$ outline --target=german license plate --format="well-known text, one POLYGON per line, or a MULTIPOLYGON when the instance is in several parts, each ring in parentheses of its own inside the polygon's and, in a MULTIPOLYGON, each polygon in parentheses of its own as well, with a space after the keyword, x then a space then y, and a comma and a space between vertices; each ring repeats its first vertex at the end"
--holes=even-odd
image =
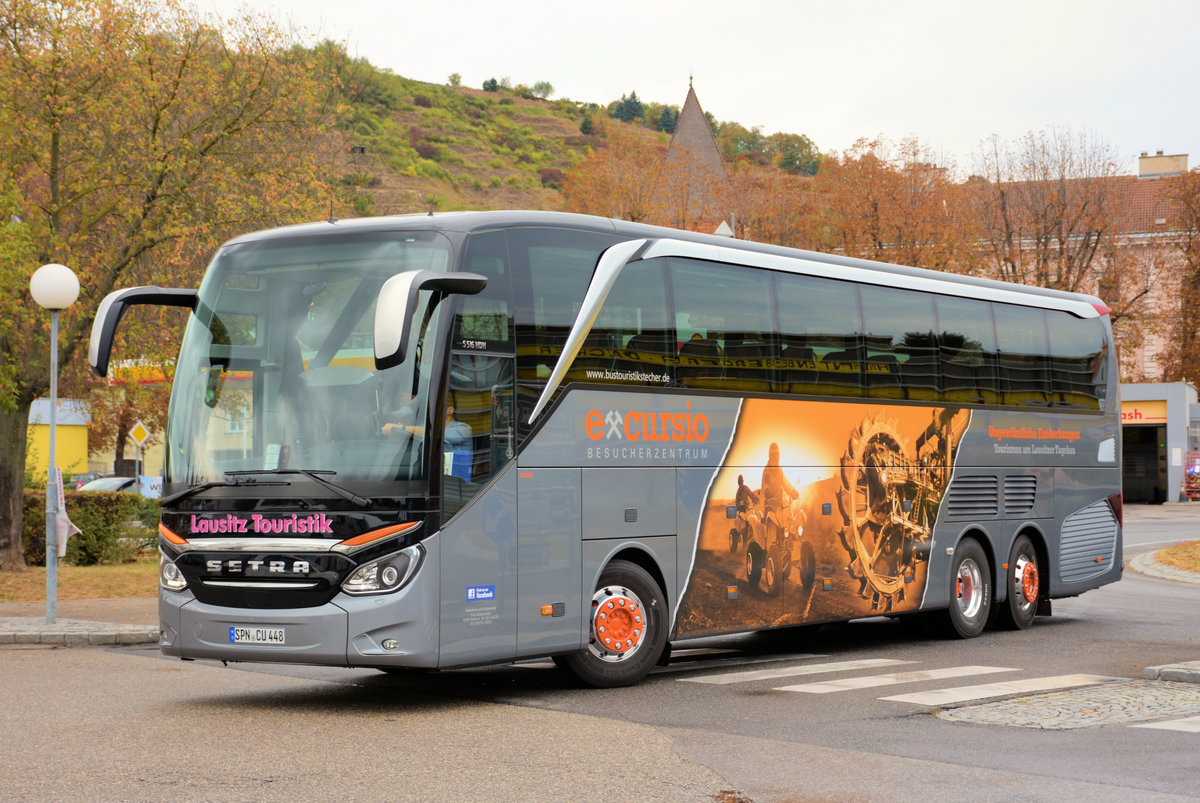
POLYGON ((268 644, 281 645, 285 644, 285 628, 275 628, 248 626, 229 626, 229 642, 236 644, 268 644))

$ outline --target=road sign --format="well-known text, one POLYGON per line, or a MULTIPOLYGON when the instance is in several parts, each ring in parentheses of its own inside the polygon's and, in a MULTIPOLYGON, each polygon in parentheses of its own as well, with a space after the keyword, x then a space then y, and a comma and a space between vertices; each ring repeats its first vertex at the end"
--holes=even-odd
POLYGON ((151 433, 139 419, 131 429, 129 434, 134 440, 140 448, 151 433))

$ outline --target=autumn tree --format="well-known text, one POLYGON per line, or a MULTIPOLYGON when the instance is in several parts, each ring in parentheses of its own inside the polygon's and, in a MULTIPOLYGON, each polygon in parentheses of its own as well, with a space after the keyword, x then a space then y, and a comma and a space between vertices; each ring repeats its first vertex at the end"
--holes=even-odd
MULTIPOLYGON (((0 340, 0 568, 21 568, 21 499, 28 407, 48 389, 48 316, 29 299, 28 278, 40 264, 54 261, 73 267, 83 287, 78 303, 60 316, 59 361, 66 375, 81 374, 82 352, 97 302, 115 287, 141 282, 196 284, 198 275, 175 275, 178 270, 200 264, 194 257, 235 231, 328 213, 331 194, 319 177, 328 87, 307 50, 296 48, 270 24, 247 18, 220 29, 175 0, 149 5, 128 0, 7 0, 0 11, 0 202, 4 213, 0 230, 1 279, 0 340)), ((132 332, 153 330, 130 315, 132 332)), ((136 354, 142 344, 125 340, 136 354)))
POLYGON ((820 199, 813 213, 819 218, 816 247, 856 257, 900 263, 953 272, 970 272, 976 237, 968 212, 960 201, 960 190, 951 176, 952 165, 915 139, 905 140, 897 144, 882 139, 860 140, 846 153, 824 160, 812 186, 820 199))
POLYGON ((1099 294, 1110 308, 1116 343, 1125 348, 1139 340, 1151 288, 1151 278, 1160 267, 1161 254, 1145 258, 1124 241, 1123 224, 1127 217, 1128 188, 1119 174, 1118 157, 1111 147, 1095 136, 1059 128, 1030 133, 1011 146, 994 137, 988 141, 977 159, 977 178, 967 184, 973 193, 973 206, 980 226, 982 250, 988 274, 1003 280, 1062 290, 1099 294))
POLYGON ((1116 230, 1122 198, 1113 179, 1118 175, 1117 158, 1110 146, 1087 134, 1075 134, 1064 128, 1029 133, 1011 148, 994 136, 982 151, 977 163, 983 182, 976 182, 979 215, 991 264, 998 279, 1070 291, 1091 289, 1091 268, 1116 230))
POLYGON ((1163 381, 1186 381, 1200 386, 1200 170, 1193 170, 1168 179, 1168 194, 1174 218, 1172 227, 1176 232, 1171 248, 1177 258, 1177 295, 1168 314, 1168 344, 1160 358, 1164 368, 1163 381))
POLYGON ((812 248, 816 243, 817 234, 815 227, 819 217, 816 213, 817 200, 812 180, 770 167, 763 167, 748 161, 733 164, 730 171, 727 206, 738 238, 796 248, 812 248))
POLYGON ((658 187, 662 174, 666 146, 657 143, 656 136, 639 128, 615 124, 598 114, 593 122, 594 130, 605 138, 605 143, 580 161, 567 175, 562 188, 563 210, 639 222, 657 222, 662 215, 658 187))

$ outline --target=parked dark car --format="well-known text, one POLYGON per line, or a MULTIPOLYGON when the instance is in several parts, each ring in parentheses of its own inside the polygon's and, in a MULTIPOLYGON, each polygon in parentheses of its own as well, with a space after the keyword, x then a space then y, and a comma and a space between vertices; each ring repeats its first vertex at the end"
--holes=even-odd
POLYGON ((78 490, 85 491, 121 491, 138 492, 137 481, 135 477, 124 477, 110 476, 94 479, 82 485, 78 490))

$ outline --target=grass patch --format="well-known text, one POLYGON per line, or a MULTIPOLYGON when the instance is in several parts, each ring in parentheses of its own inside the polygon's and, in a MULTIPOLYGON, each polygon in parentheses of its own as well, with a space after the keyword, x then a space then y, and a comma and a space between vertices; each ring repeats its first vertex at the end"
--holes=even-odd
MULTIPOLYGON (((158 554, 140 556, 135 562, 112 565, 78 566, 59 566, 57 573, 57 599, 64 600, 153 597, 157 594, 158 554)), ((36 602, 46 600, 46 576, 44 567, 30 567, 26 572, 0 571, 0 601, 36 602)))
POLYGON ((1159 561, 1172 567, 1191 571, 1200 572, 1200 541, 1191 541, 1178 544, 1159 551, 1156 556, 1159 561))

